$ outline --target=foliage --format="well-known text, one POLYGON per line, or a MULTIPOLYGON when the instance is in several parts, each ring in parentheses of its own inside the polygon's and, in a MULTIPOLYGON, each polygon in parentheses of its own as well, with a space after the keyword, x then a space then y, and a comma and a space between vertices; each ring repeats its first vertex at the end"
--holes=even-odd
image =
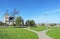
POLYGON ((50 26, 56 26, 58 24, 50 24, 50 26))
POLYGON ((16 15, 20 12, 16 10, 18 9, 15 8, 12 13, 13 15, 13 19, 14 17, 13 22, 13 26, 15 26, 14 22, 15 20, 15 15, 16 15))
POLYGON ((45 23, 42 23, 41 26, 45 26, 45 23))
POLYGON ((16 19, 16 25, 20 26, 21 24, 21 26, 24 25, 24 21, 21 16, 18 16, 16 19))
POLYGON ((0 22, 0 26, 4 23, 0 22))
POLYGON ((25 24, 27 25, 25 26, 34 26, 35 25, 35 21, 33 20, 27 20, 25 24))
POLYGON ((25 24, 27 26, 29 26, 29 22, 31 21, 27 20, 25 24))

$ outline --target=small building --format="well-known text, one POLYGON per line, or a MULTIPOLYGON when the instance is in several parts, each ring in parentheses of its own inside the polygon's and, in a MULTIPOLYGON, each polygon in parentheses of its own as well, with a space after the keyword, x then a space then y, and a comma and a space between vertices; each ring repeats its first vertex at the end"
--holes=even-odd
POLYGON ((12 24, 14 20, 14 17, 9 15, 7 11, 4 15, 4 21, 3 22, 9 25, 13 25, 12 24))

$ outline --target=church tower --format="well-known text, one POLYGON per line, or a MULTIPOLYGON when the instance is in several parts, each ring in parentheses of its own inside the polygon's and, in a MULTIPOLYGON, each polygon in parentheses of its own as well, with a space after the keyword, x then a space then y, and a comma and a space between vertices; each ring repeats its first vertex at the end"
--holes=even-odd
POLYGON ((9 16, 8 11, 7 11, 4 16, 4 23, 9 24, 9 16))

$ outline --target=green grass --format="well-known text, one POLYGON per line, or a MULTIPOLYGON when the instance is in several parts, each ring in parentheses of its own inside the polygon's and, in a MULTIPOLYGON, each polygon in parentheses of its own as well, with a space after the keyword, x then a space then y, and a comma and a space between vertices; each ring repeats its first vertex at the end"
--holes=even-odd
POLYGON ((56 28, 51 28, 54 30, 50 30, 47 32, 47 36, 48 35, 54 39, 60 39, 60 27, 54 27, 56 28))
POLYGON ((50 26, 52 27, 48 27, 48 29, 56 29, 60 27, 58 27, 50 26))
POLYGON ((25 30, 21 28, 0 28, 0 39, 38 39, 38 37, 36 33, 31 32, 27 30, 25 30))
MULTIPOLYGON (((53 27, 48 27, 48 29, 52 29, 53 30, 49 30, 47 33, 47 35, 53 38, 54 39, 60 39, 60 27, 56 27, 52 26, 53 27)), ((39 32, 40 31, 46 30, 46 27, 44 26, 41 26, 37 27, 31 27, 31 29, 39 32)))
POLYGON ((39 32, 39 31, 46 30, 46 27, 44 26, 41 26, 37 27, 31 27, 31 29, 39 32))

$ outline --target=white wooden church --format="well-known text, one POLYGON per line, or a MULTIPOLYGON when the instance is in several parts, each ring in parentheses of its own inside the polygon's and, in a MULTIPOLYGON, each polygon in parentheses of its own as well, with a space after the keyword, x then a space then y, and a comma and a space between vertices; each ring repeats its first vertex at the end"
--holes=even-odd
POLYGON ((3 22, 9 25, 11 25, 13 22, 14 19, 11 15, 10 17, 7 11, 4 15, 4 21, 3 22))

